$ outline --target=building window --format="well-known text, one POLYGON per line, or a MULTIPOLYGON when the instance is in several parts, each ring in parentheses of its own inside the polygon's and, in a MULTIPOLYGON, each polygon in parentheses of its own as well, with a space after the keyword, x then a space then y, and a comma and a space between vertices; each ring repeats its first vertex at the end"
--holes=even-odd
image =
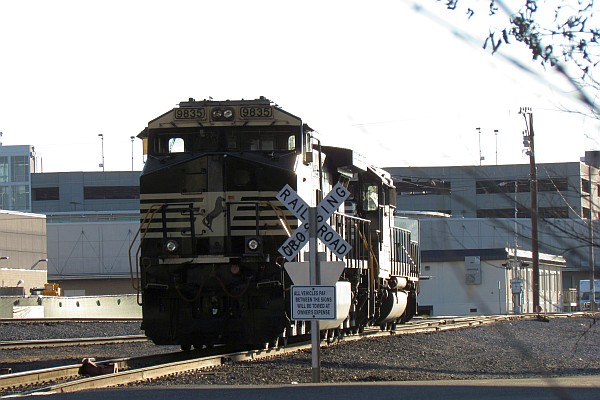
MULTIPOLYGON (((505 209, 481 209, 477 210, 477 218, 515 218, 515 208, 507 208, 505 209)), ((568 218, 568 207, 542 207, 538 209, 538 218, 568 218)), ((517 218, 531 218, 531 211, 528 209, 518 209, 517 218)))
POLYGON ((530 182, 527 178, 527 180, 490 180, 476 181, 476 194, 484 194, 507 193, 513 193, 517 192, 519 193, 530 192, 530 182))
POLYGON ((8 197, 8 187, 0 187, 0 209, 2 209, 7 210, 9 206, 8 197))
MULTIPOLYGON (((519 180, 485 180, 476 182, 476 194, 482 194, 507 193, 523 193, 530 192, 531 188, 529 179, 523 179, 519 180)), ((538 179, 538 184, 537 188, 539 192, 568 191, 568 178, 548 178, 546 179, 538 179)))
POLYGON ((28 186, 24 185, 17 185, 12 187, 13 201, 12 209, 22 211, 29 209, 29 195, 28 186))
POLYGON ((11 182, 29 182, 29 156, 12 156, 11 159, 11 182))
POLYGON ((586 207, 583 207, 582 210, 582 218, 585 219, 590 219, 590 209, 586 207))
POLYGON ((42 188, 33 188, 32 191, 33 197, 33 201, 42 201, 59 200, 59 187, 46 187, 42 188))
POLYGON ((538 210, 538 216, 541 218, 568 218, 568 208, 566 207, 543 207, 538 210))
POLYGON ((5 156, 1 156, 3 157, 0 157, 0 182, 8 182, 9 180, 9 165, 8 163, 9 157, 5 156))
POLYGON ((84 189, 84 199, 88 200, 103 199, 139 199, 139 186, 85 186, 84 189))
POLYGON ((581 184, 582 192, 585 193, 590 193, 590 181, 586 179, 581 179, 581 184))
POLYGON ((395 180, 396 191, 402 195, 451 195, 451 186, 450 182, 439 179, 432 179, 414 180, 409 178, 407 179, 395 180))
POLYGON ((547 179, 538 179, 538 191, 542 192, 545 191, 549 192, 560 191, 568 191, 568 178, 549 178, 547 179))
MULTIPOLYGON (((505 209, 477 209, 477 218, 515 218, 515 208, 507 208, 505 209)), ((530 213, 526 210, 518 210, 517 218, 530 218, 530 213)))

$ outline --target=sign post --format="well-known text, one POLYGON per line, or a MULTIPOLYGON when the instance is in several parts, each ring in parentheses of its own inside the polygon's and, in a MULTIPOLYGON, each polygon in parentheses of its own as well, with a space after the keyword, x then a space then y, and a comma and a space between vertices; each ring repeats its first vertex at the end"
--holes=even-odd
MULTIPOLYGON (((350 194, 348 190, 341 183, 337 183, 324 199, 320 201, 317 207, 311 207, 287 184, 275 197, 302 222, 302 223, 283 244, 278 250, 290 263, 308 242, 309 246, 309 275, 311 288, 319 290, 321 283, 320 261, 318 255, 318 238, 341 260, 350 251, 351 247, 327 222, 330 217, 350 194)), ((312 383, 320 383, 320 334, 319 319, 314 318, 314 313, 311 322, 312 383)), ((333 299, 335 299, 335 287, 333 287, 333 299)), ((295 296, 292 296, 292 301, 295 301, 295 296)), ((322 298, 328 299, 329 295, 322 298)))
MULTIPOLYGON (((310 285, 320 285, 320 264, 318 255, 317 236, 317 215, 316 208, 312 207, 309 210, 309 241, 310 285)), ((312 383, 320 383, 320 327, 319 320, 311 320, 311 354, 312 363, 311 367, 312 375, 312 383)))

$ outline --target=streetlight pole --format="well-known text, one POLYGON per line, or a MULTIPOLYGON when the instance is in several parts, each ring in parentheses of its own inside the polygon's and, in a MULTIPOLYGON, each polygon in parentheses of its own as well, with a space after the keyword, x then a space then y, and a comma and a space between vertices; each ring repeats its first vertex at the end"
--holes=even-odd
POLYGON ((481 147, 481 128, 479 127, 475 129, 478 130, 479 144, 479 163, 480 167, 482 165, 482 161, 484 158, 483 156, 482 158, 481 147))
POLYGON ((131 170, 134 171, 134 136, 132 136, 130 137, 131 141, 131 170))
POLYGON ((494 131, 495 135, 495 139, 496 155, 496 165, 498 165, 498 131, 496 128, 494 131))
POLYGON ((104 138, 103 134, 98 134, 98 135, 101 139, 101 151, 102 161, 100 165, 98 166, 102 167, 102 168, 103 173, 105 169, 104 156, 104 146, 103 141, 104 143, 104 138))
POLYGON ((30 270, 32 270, 41 262, 46 262, 49 260, 46 258, 42 259, 40 259, 35 262, 30 268, 30 270))

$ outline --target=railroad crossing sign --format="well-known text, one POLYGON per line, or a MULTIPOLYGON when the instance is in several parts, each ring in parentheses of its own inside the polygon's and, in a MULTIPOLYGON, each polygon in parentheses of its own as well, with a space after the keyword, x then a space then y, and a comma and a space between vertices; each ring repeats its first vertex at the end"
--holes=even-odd
MULTIPOLYGON (((327 222, 330 217, 349 196, 350 192, 340 183, 337 183, 322 201, 317 205, 317 236, 338 258, 342 259, 352 248, 327 222)), ((291 261, 298 253, 309 242, 308 212, 309 206, 288 184, 275 196, 279 201, 299 219, 302 221, 302 225, 298 227, 279 249, 279 252, 285 257, 287 261, 291 261)))

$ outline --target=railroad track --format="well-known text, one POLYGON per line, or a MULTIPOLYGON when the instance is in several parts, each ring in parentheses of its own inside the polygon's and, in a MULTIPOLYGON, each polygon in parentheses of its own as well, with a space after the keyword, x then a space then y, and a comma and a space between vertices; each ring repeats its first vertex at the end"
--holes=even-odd
POLYGON ((141 322, 143 318, 21 318, 17 319, 13 318, 0 318, 0 324, 45 324, 52 323, 75 322, 141 322))
MULTIPOLYGON (((115 364, 118 368, 118 372, 92 377, 84 377, 80 374, 81 364, 4 375, 0 375, 0 391, 11 389, 13 393, 0 398, 15 397, 21 395, 60 393, 79 391, 127 384, 195 370, 216 367, 227 363, 254 360, 266 357, 274 357, 310 348, 310 341, 287 346, 269 349, 225 352, 224 348, 205 351, 181 352, 133 358, 98 361, 98 364, 115 364), (15 391, 14 388, 29 386, 29 389, 15 391), (47 384, 58 380, 62 382, 51 384, 47 384), (216 354, 207 354, 211 351, 216 354)), ((342 340, 357 340, 382 336, 440 332, 444 330, 458 329, 481 326, 499 321, 521 318, 531 318, 534 316, 479 316, 477 317, 465 317, 418 319, 413 323, 397 326, 394 332, 372 329, 366 330, 361 335, 345 336, 342 340)))

